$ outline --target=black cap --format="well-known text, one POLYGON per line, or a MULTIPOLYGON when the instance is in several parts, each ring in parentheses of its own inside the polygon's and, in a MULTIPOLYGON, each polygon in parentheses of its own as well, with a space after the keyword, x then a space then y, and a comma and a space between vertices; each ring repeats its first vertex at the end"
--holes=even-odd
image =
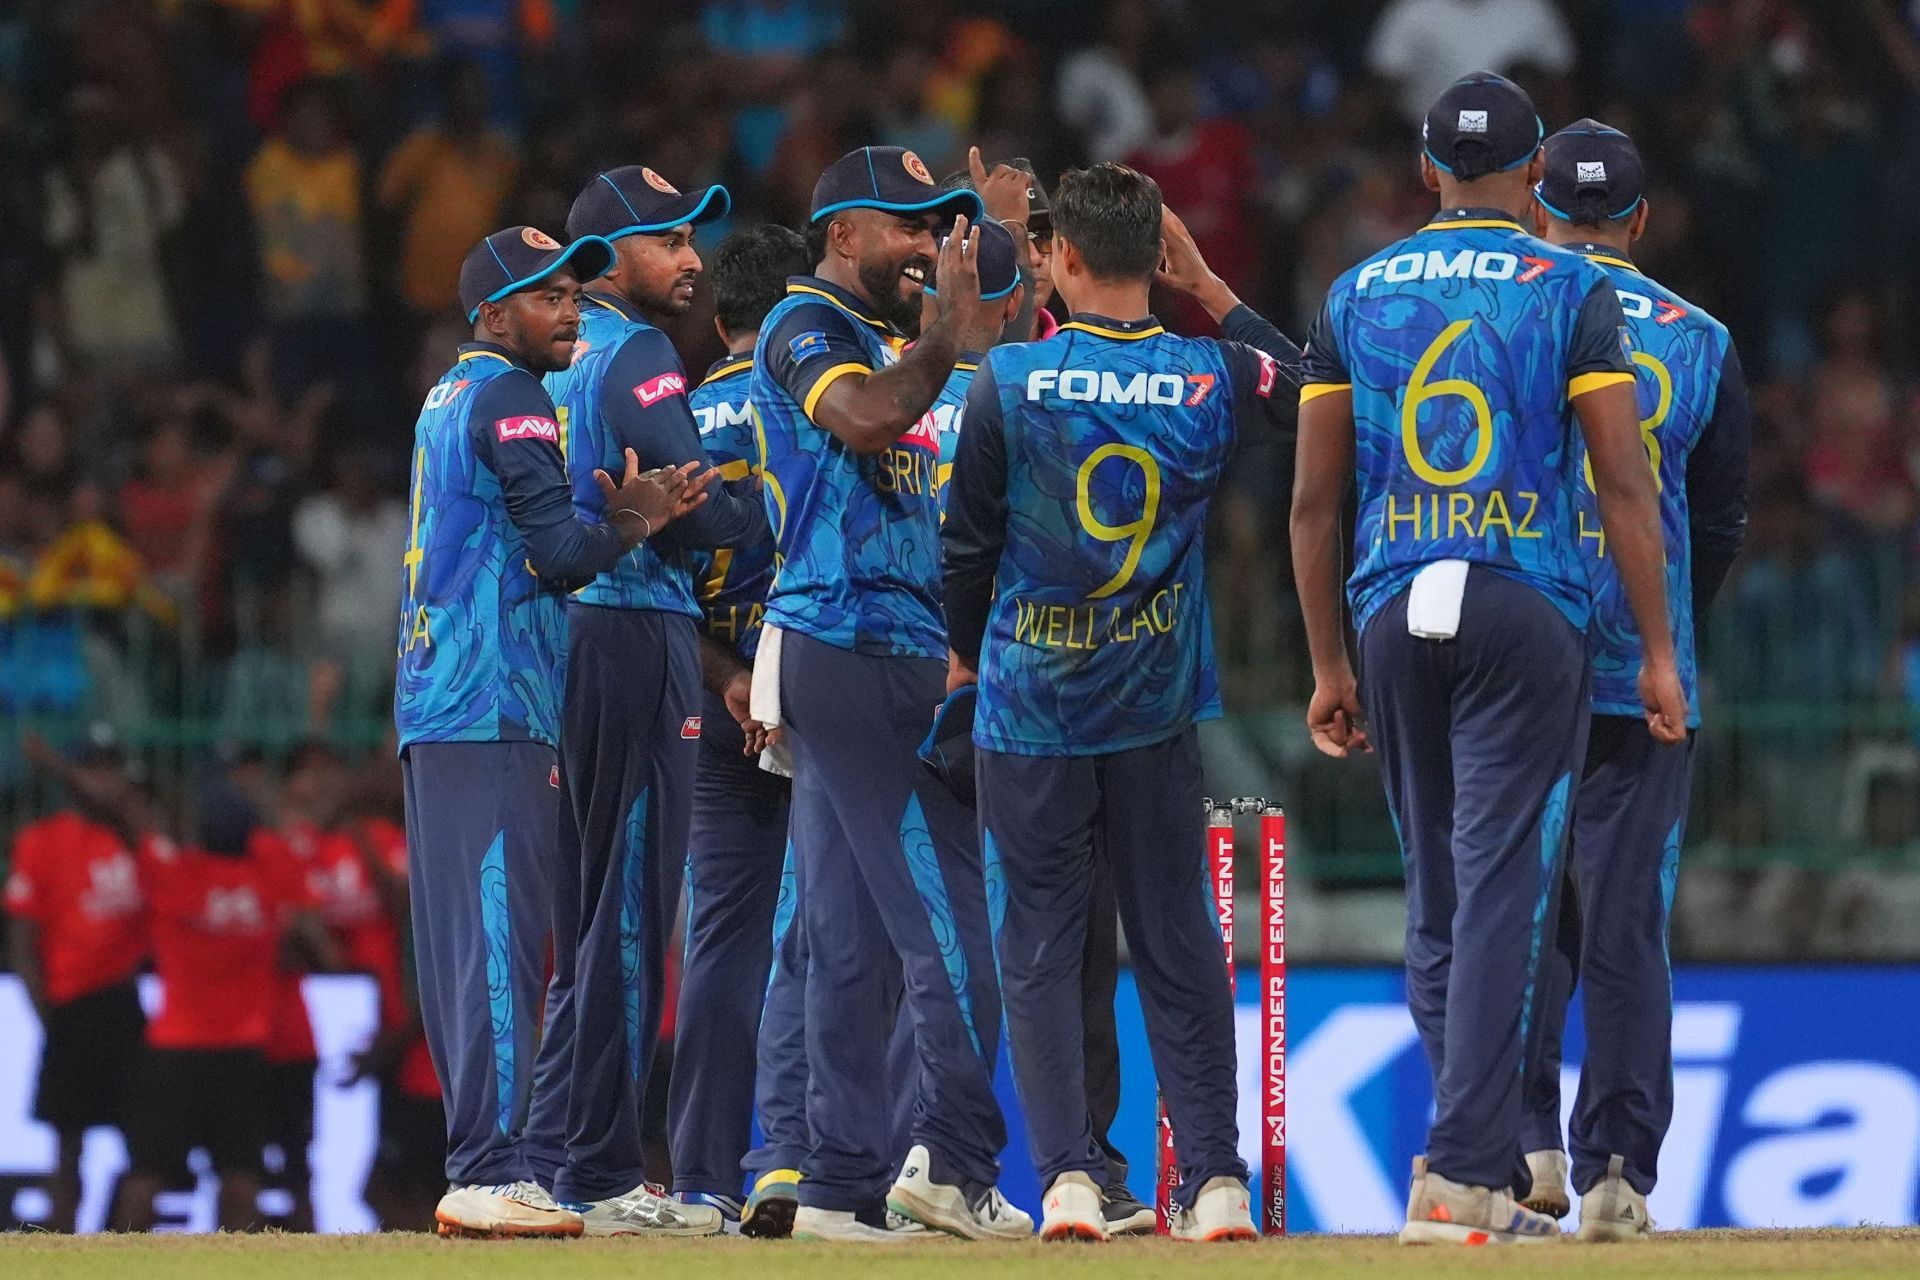
POLYGON ((651 168, 636 165, 621 167, 596 175, 575 199, 567 219, 567 234, 575 239, 596 235, 610 242, 632 234, 657 234, 685 224, 697 225, 724 217, 731 211, 731 197, 724 186, 716 185, 684 194, 651 168))
POLYGON ((1564 221, 1588 224, 1624 218, 1636 211, 1644 195, 1644 171, 1635 143, 1623 132, 1590 118, 1583 118, 1553 134, 1545 142, 1545 170, 1542 181, 1535 186, 1535 196, 1551 215, 1564 221))
POLYGON ((1426 154, 1439 169, 1463 181, 1513 169, 1525 164, 1540 146, 1545 132, 1531 97, 1514 82, 1489 72, 1476 72, 1459 79, 1443 93, 1428 112, 1422 129, 1426 154))
POLYGON ((871 145, 846 154, 827 168, 813 188, 810 222, 816 222, 837 212, 853 208, 870 208, 897 213, 940 211, 965 215, 976 222, 984 212, 979 196, 969 189, 945 190, 935 184, 923 162, 913 152, 897 147, 871 145))
POLYGON ((976 804, 975 762, 976 756, 972 733, 977 703, 978 685, 967 684, 950 693, 935 711, 933 724, 917 753, 923 765, 965 805, 972 807, 976 804))
POLYGON ((95 721, 89 724, 84 734, 69 744, 65 754, 71 764, 81 767, 123 767, 127 762, 126 755, 116 730, 107 721, 95 721))
POLYGON ((564 247, 536 227, 516 226, 493 233, 471 250, 462 264, 459 283, 460 299, 470 323, 477 318, 480 306, 535 285, 576 257, 575 276, 583 283, 603 275, 615 263, 612 245, 600 236, 585 236, 564 247))
MULTIPOLYGON (((977 249, 977 262, 982 300, 992 300, 1008 296, 1020 282, 1019 259, 1013 234, 1003 223, 983 216, 975 225, 980 233, 977 249)), ((937 276, 924 285, 924 292, 937 297, 937 276)))

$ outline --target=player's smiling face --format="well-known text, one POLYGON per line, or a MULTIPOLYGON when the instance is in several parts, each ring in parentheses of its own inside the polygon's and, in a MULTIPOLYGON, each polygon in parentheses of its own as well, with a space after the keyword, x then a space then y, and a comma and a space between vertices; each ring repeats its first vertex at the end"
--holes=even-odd
POLYGON ((905 332, 918 320, 923 289, 933 272, 937 250, 933 232, 937 221, 932 214, 894 214, 879 210, 855 209, 853 251, 861 287, 881 318, 905 332))

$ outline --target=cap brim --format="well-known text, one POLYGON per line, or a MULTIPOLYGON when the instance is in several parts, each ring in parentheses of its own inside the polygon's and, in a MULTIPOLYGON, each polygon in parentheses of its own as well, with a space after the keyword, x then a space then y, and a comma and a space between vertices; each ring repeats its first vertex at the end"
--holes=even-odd
POLYGON ((485 298, 467 314, 470 323, 476 319, 481 305, 498 301, 512 294, 529 288, 546 279, 563 266, 575 261, 575 274, 582 284, 600 277, 612 268, 617 257, 611 243, 606 237, 592 235, 579 238, 543 259, 536 270, 501 287, 485 298))
POLYGON ((984 214, 984 207, 977 193, 968 189, 940 191, 932 198, 918 202, 892 202, 873 197, 858 198, 834 203, 815 211, 810 218, 810 222, 816 222, 835 213, 856 208, 869 208, 897 214, 918 213, 950 207, 976 221, 984 214))
POLYGON ((724 186, 715 184, 700 192, 686 193, 682 198, 686 203, 683 209, 675 209, 671 215, 655 222, 629 225, 607 233, 604 238, 610 242, 633 234, 657 234, 684 225, 697 226, 726 217, 731 211, 731 195, 724 186))

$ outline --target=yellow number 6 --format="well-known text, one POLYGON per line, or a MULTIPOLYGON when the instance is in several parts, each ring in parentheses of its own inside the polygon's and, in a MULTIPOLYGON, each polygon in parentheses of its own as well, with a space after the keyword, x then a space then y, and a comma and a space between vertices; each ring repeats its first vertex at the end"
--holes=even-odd
POLYGON ((1123 563, 1112 579, 1088 595, 1089 599, 1105 598, 1122 588, 1136 572, 1141 554, 1155 526, 1161 494, 1161 475, 1156 460, 1145 451, 1135 446, 1109 443, 1093 451, 1078 469, 1076 498, 1078 515, 1083 529, 1092 537, 1105 543, 1132 540, 1123 563), (1110 457, 1123 457, 1141 468, 1145 490, 1141 517, 1124 525, 1110 525, 1099 519, 1093 511, 1090 492, 1091 477, 1098 465, 1110 457))
POLYGON ((1484 467, 1492 448, 1494 432, 1490 407, 1483 391, 1464 379, 1444 379, 1428 383, 1427 378, 1445 351, 1471 327, 1472 319, 1461 319, 1447 326, 1420 356, 1410 380, 1401 413, 1401 430, 1403 445, 1410 465, 1418 477, 1435 486, 1454 486, 1471 479, 1484 467), (1418 407, 1426 401, 1443 395, 1455 395, 1467 400, 1475 415, 1476 441, 1474 453, 1465 466, 1451 471, 1440 470, 1427 459, 1420 445, 1417 422, 1418 407))
MULTIPOLYGON (((1666 365, 1656 357, 1644 352, 1636 351, 1631 354, 1632 362, 1652 372, 1657 388, 1656 406, 1652 416, 1639 422, 1640 431, 1654 475, 1657 492, 1662 492, 1664 487, 1661 475, 1663 452, 1655 431, 1666 422, 1671 412, 1673 393, 1672 376, 1666 365)), ((1585 481, 1590 491, 1596 491, 1590 452, 1584 462, 1585 481)))

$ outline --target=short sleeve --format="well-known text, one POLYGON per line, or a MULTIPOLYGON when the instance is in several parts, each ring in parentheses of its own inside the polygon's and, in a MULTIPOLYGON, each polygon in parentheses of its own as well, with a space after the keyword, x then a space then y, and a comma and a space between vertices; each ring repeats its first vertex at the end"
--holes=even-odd
POLYGON ((763 341, 768 374, 790 394, 810 420, 820 399, 832 382, 852 374, 871 374, 875 369, 856 329, 857 321, 835 306, 825 303, 797 305, 783 315, 763 341))
POLYGON ((1352 380, 1339 348, 1329 299, 1323 306, 1309 330, 1307 342, 1301 354, 1302 385, 1299 399, 1303 404, 1320 395, 1351 388, 1352 380))
POLYGON ((1616 291, 1611 281, 1602 274, 1587 294, 1580 309, 1569 346, 1567 373, 1567 395, 1571 397, 1619 383, 1631 383, 1633 379, 1628 332, 1616 291))

